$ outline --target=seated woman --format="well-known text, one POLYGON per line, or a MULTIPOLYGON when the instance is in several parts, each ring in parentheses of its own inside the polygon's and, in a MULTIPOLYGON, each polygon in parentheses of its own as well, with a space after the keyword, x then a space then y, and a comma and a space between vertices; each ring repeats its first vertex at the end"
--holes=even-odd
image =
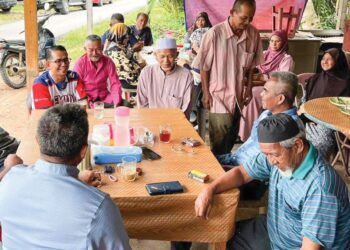
POLYGON ((123 88, 128 89, 137 89, 138 78, 140 74, 141 70, 145 65, 144 63, 138 63, 136 59, 136 52, 128 46, 129 36, 128 32, 128 28, 125 24, 121 23, 117 23, 112 27, 108 36, 107 40, 115 43, 115 46, 108 49, 105 53, 112 59, 116 66, 117 72, 123 88))
MULTIPOLYGON (((305 95, 303 99, 303 102, 322 97, 341 96, 350 96, 350 73, 345 54, 341 49, 332 48, 325 52, 321 61, 322 72, 314 75, 306 81, 305 91, 305 95)), ((333 153, 336 148, 336 143, 333 130, 329 129, 322 125, 313 123, 304 117, 302 117, 306 125, 306 137, 319 151, 324 156, 326 160, 332 152, 333 153)))
POLYGON ((240 126, 240 130, 239 135, 242 141, 246 141, 248 139, 253 123, 259 116, 262 111, 262 106, 261 99, 260 95, 263 89, 262 84, 263 86, 264 82, 270 78, 270 74, 275 71, 293 71, 294 67, 294 61, 291 55, 287 54, 288 48, 288 39, 286 31, 282 30, 278 31, 274 31, 271 35, 269 43, 269 48, 264 52, 264 63, 256 67, 256 72, 258 72, 258 76, 257 80, 259 80, 260 84, 254 87, 252 91, 253 93, 253 97, 251 101, 242 111, 242 113, 245 119, 241 119, 240 126))
POLYGON ((205 12, 200 12, 196 17, 195 21, 191 27, 189 28, 187 32, 184 40, 185 44, 189 44, 192 49, 193 54, 197 55, 200 45, 201 39, 204 33, 209 30, 212 26, 207 13, 205 12))

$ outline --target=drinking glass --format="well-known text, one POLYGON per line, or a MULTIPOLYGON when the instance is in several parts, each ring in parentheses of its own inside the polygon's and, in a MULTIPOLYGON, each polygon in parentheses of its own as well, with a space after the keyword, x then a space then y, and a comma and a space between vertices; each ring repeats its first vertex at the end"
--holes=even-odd
POLYGON ((160 126, 159 138, 161 142, 165 143, 169 143, 171 139, 171 134, 172 130, 170 125, 169 124, 165 124, 160 126))
POLYGON ((122 158, 122 164, 121 171, 122 177, 125 181, 129 181, 130 182, 135 181, 137 174, 136 169, 136 165, 137 161, 136 157, 130 156, 126 156, 122 158))
POLYGON ((104 103, 101 101, 96 101, 98 102, 94 102, 93 106, 94 108, 94 117, 97 119, 103 119, 104 115, 104 103))

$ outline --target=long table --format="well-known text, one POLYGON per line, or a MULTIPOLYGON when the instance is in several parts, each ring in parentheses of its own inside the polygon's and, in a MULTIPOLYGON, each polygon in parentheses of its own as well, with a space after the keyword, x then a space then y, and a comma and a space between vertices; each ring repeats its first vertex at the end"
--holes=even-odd
MULTIPOLYGON (((143 161, 137 165, 143 169, 143 174, 134 182, 127 182, 119 178, 119 182, 112 182, 108 180, 107 176, 103 176, 103 185, 100 189, 110 195, 120 209, 130 238, 160 240, 205 242, 212 243, 215 249, 225 249, 225 242, 233 235, 236 213, 239 197, 239 190, 236 189, 217 195, 208 221, 196 217, 194 211, 194 203, 197 196, 207 184, 197 182, 187 177, 188 172, 194 168, 210 174, 210 182, 225 173, 211 152, 179 109, 132 109, 130 119, 131 127, 146 127, 157 134, 159 129, 159 125, 167 123, 172 125, 172 138, 171 143, 167 144, 156 142, 152 149, 162 156, 161 160, 153 161, 143 161), (149 183, 178 180, 184 187, 185 192, 180 194, 156 196, 151 196, 146 192, 145 184, 149 183), (172 150, 172 145, 180 143, 183 137, 192 137, 201 141, 202 145, 196 148, 194 154, 179 153, 172 150)), ((18 151, 19 156, 23 158, 25 163, 33 163, 39 158, 39 150, 35 140, 35 133, 38 121, 43 111, 34 110, 30 118, 27 135, 22 141, 18 151)), ((114 122, 113 110, 105 110, 105 118, 97 121, 93 116, 93 110, 88 110, 90 128, 90 134, 94 125, 105 122, 114 122)))

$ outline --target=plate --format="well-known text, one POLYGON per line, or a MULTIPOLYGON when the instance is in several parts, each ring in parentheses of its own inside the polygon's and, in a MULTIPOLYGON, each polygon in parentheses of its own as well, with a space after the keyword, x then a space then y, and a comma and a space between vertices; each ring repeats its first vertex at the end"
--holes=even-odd
POLYGON ((345 114, 350 116, 350 110, 342 107, 340 107, 340 111, 345 114))
POLYGON ((330 102, 334 105, 341 107, 350 106, 350 97, 331 97, 330 100, 330 102))

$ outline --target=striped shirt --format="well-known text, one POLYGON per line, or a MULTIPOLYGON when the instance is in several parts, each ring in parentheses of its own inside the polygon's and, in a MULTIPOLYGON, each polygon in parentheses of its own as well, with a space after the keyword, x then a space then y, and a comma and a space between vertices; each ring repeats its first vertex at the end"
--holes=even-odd
POLYGON ((68 71, 66 75, 66 79, 62 82, 56 83, 51 76, 49 71, 45 71, 43 74, 36 78, 32 87, 31 93, 32 109, 43 109, 48 108, 52 106, 60 104, 73 103, 77 102, 81 99, 85 98, 86 96, 83 83, 79 78, 77 73, 73 71, 68 71))
POLYGON ((210 73, 209 86, 209 92, 213 99, 212 105, 209 112, 216 113, 234 113, 236 102, 242 103, 244 86, 243 80, 245 75, 251 69, 263 62, 263 52, 259 32, 256 28, 249 24, 240 37, 237 37, 233 32, 228 19, 223 22, 216 25, 203 35, 198 56, 197 54, 200 69, 210 73))
POLYGON ((269 180, 268 232, 271 243, 272 249, 300 249, 302 244, 303 236, 327 249, 350 249, 350 205, 346 186, 342 179, 331 166, 327 165, 314 147, 310 143, 310 147, 306 157, 300 166, 295 170, 290 178, 286 177, 282 177, 277 168, 270 165, 264 155, 260 154, 244 166, 248 174, 254 179, 265 180, 269 180))

